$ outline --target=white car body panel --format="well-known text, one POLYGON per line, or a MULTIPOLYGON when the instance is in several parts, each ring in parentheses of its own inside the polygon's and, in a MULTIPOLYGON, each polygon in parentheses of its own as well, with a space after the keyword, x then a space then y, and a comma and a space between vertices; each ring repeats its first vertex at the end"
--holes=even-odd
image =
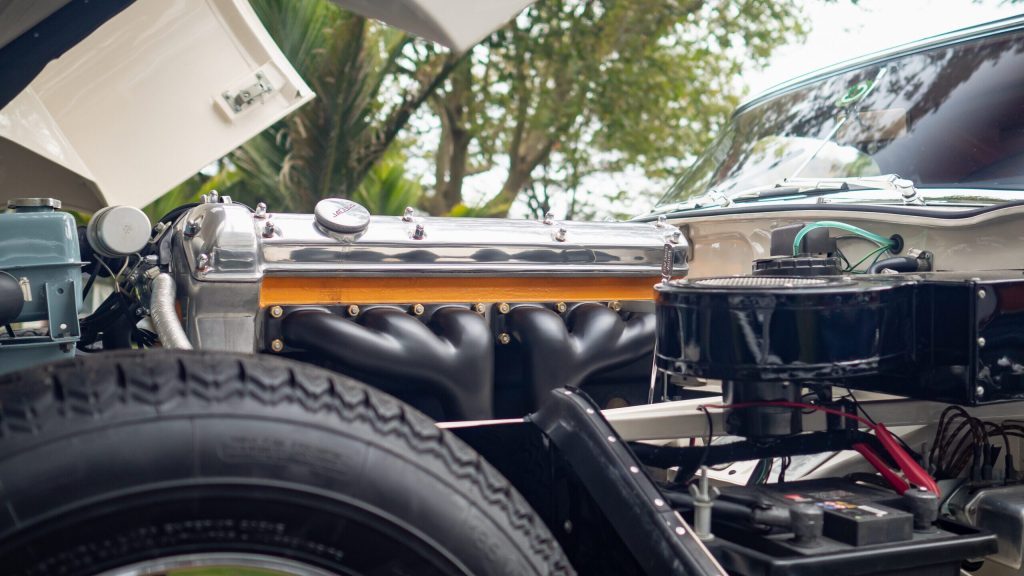
POLYGON ((421 37, 446 45, 456 52, 464 52, 514 17, 535 0, 332 0, 337 4, 349 10, 377 19, 421 37))
MULTIPOLYGON (((44 69, 25 90, 0 111, 0 198, 43 196, 62 198, 66 207, 90 212, 110 204, 145 205, 315 97, 268 35, 247 0, 138 0, 44 69), (274 89, 238 114, 232 111, 220 95, 254 85, 256 72, 264 74, 274 89)), ((463 51, 511 19, 531 1, 527 0, 334 0, 338 5, 463 51)), ((23 2, 4 5, 27 20, 19 31, 37 20, 23 2)))
POLYGON ((6 196, 47 196, 64 198, 66 207, 90 211, 112 204, 143 206, 313 98, 313 94, 271 39, 246 0, 139 0, 48 66, 32 83, 0 112, 0 187, 6 196), (224 91, 234 92, 256 83, 255 73, 262 72, 274 89, 240 112, 233 112, 221 96, 224 91))

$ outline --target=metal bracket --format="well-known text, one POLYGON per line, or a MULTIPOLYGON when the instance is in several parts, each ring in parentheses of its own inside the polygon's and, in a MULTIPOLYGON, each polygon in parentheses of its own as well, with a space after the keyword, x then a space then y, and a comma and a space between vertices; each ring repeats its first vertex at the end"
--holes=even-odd
POLYGON ((237 113, 252 105, 255 101, 272 92, 274 89, 272 85, 265 75, 261 72, 255 72, 256 83, 234 92, 230 91, 226 91, 222 93, 222 97, 230 109, 237 113))
POLYGON ((571 465, 647 574, 695 574, 699 575, 726 574, 722 568, 696 535, 693 529, 669 504, 625 443, 602 416, 600 410, 587 395, 576 389, 560 388, 554 391, 540 410, 529 417, 558 448, 571 465))

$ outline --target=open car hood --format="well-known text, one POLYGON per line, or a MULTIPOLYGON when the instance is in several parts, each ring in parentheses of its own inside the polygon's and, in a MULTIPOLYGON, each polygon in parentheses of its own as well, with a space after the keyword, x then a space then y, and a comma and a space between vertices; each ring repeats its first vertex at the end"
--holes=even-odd
MULTIPOLYGON (((68 207, 90 212, 109 204, 144 206, 216 159, 220 158, 315 96, 271 39, 246 0, 0 0, 0 102, 0 209, 9 198, 32 196, 57 197, 68 207)), ((519 12, 530 0, 334 0, 338 5, 464 51, 519 12)))

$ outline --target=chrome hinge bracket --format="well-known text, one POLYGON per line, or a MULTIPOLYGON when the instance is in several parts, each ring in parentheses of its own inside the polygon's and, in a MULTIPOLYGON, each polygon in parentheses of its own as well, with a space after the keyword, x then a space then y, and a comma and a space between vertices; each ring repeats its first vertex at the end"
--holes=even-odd
POLYGON ((242 111, 267 94, 271 93, 274 89, 272 85, 263 72, 255 72, 256 83, 234 92, 230 91, 226 91, 222 93, 222 97, 230 109, 237 113, 242 111))

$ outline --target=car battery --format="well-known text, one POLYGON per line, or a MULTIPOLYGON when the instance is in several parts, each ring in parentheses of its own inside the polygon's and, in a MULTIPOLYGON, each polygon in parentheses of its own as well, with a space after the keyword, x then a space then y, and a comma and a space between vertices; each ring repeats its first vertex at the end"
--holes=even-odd
POLYGON ((8 202, 9 211, 0 215, 0 274, 9 275, 18 285, 20 294, 7 295, 21 300, 20 313, 8 324, 23 325, 19 330, 0 328, 0 374, 73 355, 80 333, 78 314, 82 304, 81 283, 81 262, 78 235, 75 220, 71 214, 59 211, 60 201, 47 198, 23 198, 8 202))
POLYGON ((714 538, 706 543, 729 573, 748 576, 761 575, 809 576, 818 574, 871 576, 958 576, 963 558, 981 558, 996 551, 995 535, 943 517, 924 529, 915 529, 912 507, 905 497, 891 491, 841 478, 820 479, 751 486, 722 486, 718 499, 731 509, 746 508, 784 512, 790 509, 813 506, 822 510, 820 536, 801 541, 795 538, 794 527, 780 524, 767 525, 725 513, 711 513, 714 538))
POLYGON ((890 494, 851 484, 846 486, 814 481, 810 482, 785 483, 766 486, 762 491, 766 498, 782 506, 805 503, 813 504, 823 510, 823 531, 825 537, 855 547, 911 540, 913 533, 913 515, 909 512, 893 508, 880 501, 893 499, 890 494))

